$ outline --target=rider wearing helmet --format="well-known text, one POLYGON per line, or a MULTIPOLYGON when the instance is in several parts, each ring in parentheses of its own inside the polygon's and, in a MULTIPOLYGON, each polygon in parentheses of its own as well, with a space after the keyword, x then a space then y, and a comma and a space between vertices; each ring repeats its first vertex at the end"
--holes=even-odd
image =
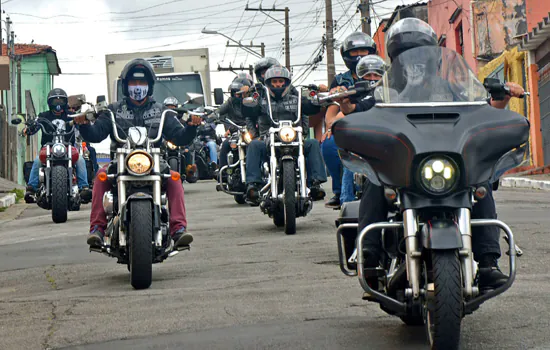
MULTIPOLYGON (((228 100, 223 103, 217 113, 220 120, 229 119, 239 126, 246 126, 246 120, 242 112, 243 87, 251 87, 250 79, 244 78, 235 78, 229 87, 230 96, 228 100)), ((227 157, 230 151, 229 139, 226 139, 222 144, 220 152, 220 168, 228 164, 227 157)), ((225 137, 227 137, 232 133, 238 130, 235 126, 229 125, 225 137)))
POLYGON ((179 103, 179 101, 174 97, 168 97, 164 100, 163 104, 165 108, 171 109, 175 109, 178 107, 179 103))
POLYGON ((264 78, 266 71, 270 68, 275 65, 280 65, 278 61, 276 59, 269 57, 264 57, 254 64, 254 72, 256 76, 257 81, 260 83, 264 84, 264 78))
MULTIPOLYGON (((246 118, 248 130, 254 140, 248 146, 246 161, 247 200, 256 205, 259 198, 259 189, 262 184, 261 166, 267 157, 267 141, 266 136, 272 124, 269 114, 267 95, 259 98, 258 105, 252 106, 243 105, 243 113, 246 118)), ((265 84, 269 92, 271 103, 271 109, 274 120, 296 120, 298 116, 298 96, 292 93, 291 76, 290 72, 284 67, 278 65, 270 68, 265 74, 265 84)), ((318 140, 306 139, 304 143, 304 150, 308 175, 307 183, 311 190, 310 195, 313 200, 320 200, 326 195, 320 184, 327 180, 318 140)), ((312 105, 307 97, 302 97, 302 108, 301 125, 304 132, 304 137, 308 136, 309 124, 308 115, 313 115, 319 112, 320 107, 312 105)))
POLYGON ((254 85, 253 77, 248 73, 246 72, 240 72, 242 73, 238 73, 236 77, 235 76, 234 81, 239 79, 243 79, 247 80, 250 86, 254 85))
MULTIPOLYGON (((143 126, 149 129, 150 136, 155 137, 158 133, 158 127, 164 107, 152 98, 156 76, 150 63, 142 59, 134 59, 125 66, 120 76, 124 98, 108 107, 114 114, 121 134, 127 134, 130 127, 137 126, 143 126)), ((176 247, 188 246, 194 238, 186 230, 187 225, 185 209, 183 188, 180 181, 171 178, 166 181, 166 191, 168 199, 170 214, 170 233, 176 247)), ((91 246, 102 246, 107 220, 102 204, 103 196, 111 187, 109 181, 97 183, 93 188, 92 209, 90 219, 90 232, 86 242, 91 246)), ((190 120, 188 126, 184 126, 175 118, 167 115, 162 132, 166 139, 177 145, 185 145, 190 143, 196 135, 196 125, 200 124, 200 118, 194 117, 190 120)), ((81 124, 81 133, 86 139, 98 143, 113 133, 110 114, 103 112, 99 116, 94 125, 89 125, 85 118, 79 118, 75 121, 81 124)), ((106 172, 107 167, 103 167, 99 172, 106 172)), ((117 146, 113 140, 113 147, 117 146)))
MULTIPOLYGON (((64 124, 72 119, 68 117, 69 106, 68 105, 68 97, 65 91, 59 88, 54 88, 48 93, 47 102, 49 110, 39 114, 38 117, 46 119, 52 122, 60 119, 64 124)), ((77 184, 80 190, 80 195, 84 203, 88 202, 91 198, 92 193, 89 189, 86 166, 84 159, 80 156, 75 165, 77 180, 77 184)), ((39 182, 39 171, 41 164, 38 155, 34 161, 29 177, 29 181, 27 185, 27 191, 25 195, 25 199, 27 203, 33 202, 33 196, 38 188, 39 182)), ((53 141, 53 137, 45 133, 42 133, 41 142, 42 148, 45 144, 53 141)), ((41 127, 37 126, 33 128, 27 128, 22 131, 28 136, 33 135, 39 131, 41 127)), ((65 141, 73 145, 75 144, 75 133, 65 136, 65 141)), ((46 124, 42 126, 49 132, 55 132, 50 125, 46 124)))
MULTIPOLYGON (((376 53, 376 44, 370 36, 361 32, 354 32, 346 37, 340 49, 341 54, 346 66, 349 70, 343 73, 336 75, 330 86, 331 93, 341 90, 347 89, 354 85, 359 79, 356 74, 356 66, 361 58, 368 55, 372 55, 376 53)), ((331 128, 333 123, 337 120, 337 116, 344 117, 340 113, 337 105, 327 106, 325 117, 325 124, 326 132, 323 137, 322 150, 324 159, 326 163, 332 179, 332 189, 334 196, 324 206, 331 208, 339 208, 341 204, 340 199, 342 192, 342 177, 343 167, 338 154, 338 148, 335 144, 334 140, 331 136, 331 128)), ((353 192, 353 187, 344 190, 345 193, 353 192)))
MULTIPOLYGON (((494 226, 472 227, 474 259, 479 262, 479 282, 480 290, 484 291, 496 288, 506 283, 508 277, 501 272, 498 266, 498 260, 500 256, 499 231, 494 226)), ((399 55, 411 49, 426 46, 437 47, 437 38, 435 32, 427 23, 415 18, 405 18, 393 24, 387 34, 387 53, 393 63, 398 59, 399 55)), ((370 224, 387 220, 388 212, 388 205, 384 195, 384 188, 365 181, 359 211, 359 220, 358 233, 370 224)), ((379 264, 379 255, 381 247, 381 231, 372 230, 367 234, 364 247, 365 255, 365 267, 369 269, 376 268, 379 264)), ((496 209, 491 186, 487 186, 489 194, 484 198, 477 201, 472 210, 472 218, 496 218, 496 209)), ((516 84, 506 83, 512 88, 512 95, 519 97, 524 90, 516 84)), ((368 277, 368 283, 372 286, 377 286, 377 277, 368 277)), ((490 101, 491 105, 498 108, 506 107, 490 101)))

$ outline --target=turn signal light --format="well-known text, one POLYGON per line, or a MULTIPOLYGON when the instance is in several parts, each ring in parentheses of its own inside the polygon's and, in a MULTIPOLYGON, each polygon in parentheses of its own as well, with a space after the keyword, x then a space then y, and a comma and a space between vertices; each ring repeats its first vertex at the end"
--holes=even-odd
POLYGON ((177 172, 173 171, 171 174, 171 179, 174 181, 179 181, 181 177, 180 176, 179 172, 177 172))
POLYGON ((477 199, 482 199, 487 195, 487 191, 486 187, 482 186, 481 186, 477 188, 476 187, 475 193, 476 194, 474 194, 477 199))
POLYGON ((384 191, 385 196, 388 200, 392 201, 396 199, 397 195, 395 191, 392 189, 386 188, 384 191))
POLYGON ((97 178, 102 182, 108 181, 107 180, 108 177, 106 172, 100 172, 99 174, 98 172, 97 178))
POLYGON ((317 94, 316 93, 315 91, 311 91, 310 94, 311 97, 313 97, 317 94))

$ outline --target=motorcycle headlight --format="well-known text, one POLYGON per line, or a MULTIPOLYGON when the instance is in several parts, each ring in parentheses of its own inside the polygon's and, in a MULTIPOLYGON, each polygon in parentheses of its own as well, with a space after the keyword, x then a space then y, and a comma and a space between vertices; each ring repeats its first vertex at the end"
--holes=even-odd
POLYGON ((169 141, 167 141, 166 144, 169 149, 173 150, 177 148, 178 147, 169 141))
POLYGON ((424 190, 432 194, 443 194, 451 190, 457 183, 459 176, 459 170, 455 163, 448 159, 441 157, 432 157, 434 158, 429 158, 423 161, 420 167, 420 182, 424 190))
POLYGON ((58 158, 64 157, 67 153, 67 151, 66 146, 60 143, 56 143, 58 144, 54 144, 52 148, 52 154, 56 157, 60 157, 58 158))
POLYGON ((252 140, 252 138, 249 132, 244 132, 243 135, 243 141, 247 144, 249 144, 252 140))
POLYGON ((152 157, 148 154, 142 151, 135 151, 128 156, 126 161, 126 165, 127 169, 131 174, 136 175, 143 175, 148 174, 151 170, 153 166, 153 161, 152 157))
POLYGON ((283 142, 291 142, 295 140, 296 136, 296 132, 293 128, 289 127, 284 127, 280 129, 279 135, 280 137, 283 142))

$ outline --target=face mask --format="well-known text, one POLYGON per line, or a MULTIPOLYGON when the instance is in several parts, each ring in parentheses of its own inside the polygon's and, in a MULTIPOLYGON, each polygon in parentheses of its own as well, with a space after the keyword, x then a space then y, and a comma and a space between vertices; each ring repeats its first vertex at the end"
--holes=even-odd
POLYGON ((146 98, 148 93, 148 85, 138 85, 136 86, 128 86, 129 97, 134 100, 139 101, 140 101, 146 98))

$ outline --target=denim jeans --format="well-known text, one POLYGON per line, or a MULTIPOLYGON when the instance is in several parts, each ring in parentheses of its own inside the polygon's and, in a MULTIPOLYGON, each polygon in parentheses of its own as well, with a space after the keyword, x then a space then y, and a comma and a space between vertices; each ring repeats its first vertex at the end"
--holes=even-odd
MULTIPOLYGON (((76 170, 77 182, 79 189, 81 189, 84 187, 88 187, 88 183, 86 166, 85 161, 81 156, 74 166, 76 170)), ((28 185, 33 187, 35 191, 38 189, 39 181, 39 170, 41 166, 41 163, 38 156, 34 161, 29 177, 29 181, 28 185)))
POLYGON ((335 196, 340 196, 342 189, 342 172, 343 168, 338 152, 338 148, 335 143, 334 137, 326 138, 322 145, 322 156, 331 176, 332 182, 332 190, 335 196))
MULTIPOLYGON (((325 166, 321 154, 319 143, 317 140, 309 139, 304 141, 304 154, 306 163, 307 181, 307 185, 311 186, 312 181, 317 180, 322 183, 327 181, 325 166)), ((246 183, 262 183, 261 169, 262 163, 268 160, 268 152, 266 142, 258 140, 253 140, 248 146, 246 158, 246 183)))
POLYGON ((343 172, 341 188, 340 199, 341 204, 348 202, 355 201, 355 190, 354 177, 354 173, 348 169, 344 167, 344 172, 343 172))
POLYGON ((217 146, 216 142, 211 140, 212 141, 208 141, 206 144, 209 149, 210 153, 210 161, 216 163, 218 162, 217 146))

